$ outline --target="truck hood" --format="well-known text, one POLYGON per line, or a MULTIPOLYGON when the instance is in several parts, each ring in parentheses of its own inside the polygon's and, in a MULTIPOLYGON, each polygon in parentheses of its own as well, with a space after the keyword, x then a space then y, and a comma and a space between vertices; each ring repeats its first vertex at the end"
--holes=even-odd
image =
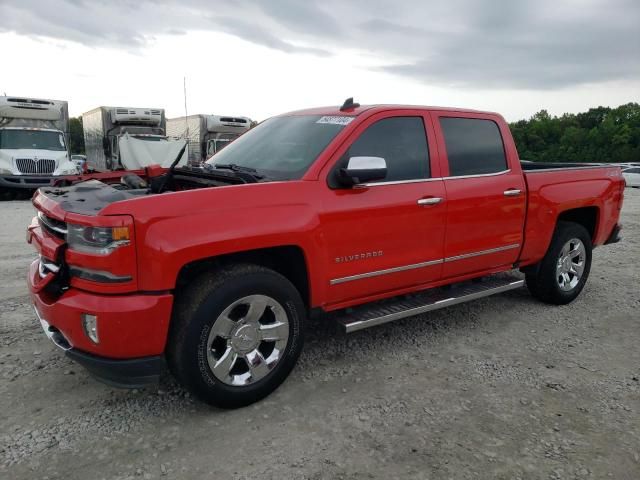
POLYGON ((182 191, 166 191, 162 193, 152 193, 149 188, 134 188, 128 187, 123 184, 108 184, 96 179, 86 181, 63 187, 43 187, 38 190, 35 200, 57 210, 86 215, 113 214, 131 214, 130 209, 135 209, 133 203, 143 202, 148 205, 155 211, 154 205, 158 205, 157 215, 161 215, 167 204, 175 207, 174 202, 179 201, 181 210, 186 205, 199 205, 203 202, 210 203, 211 188, 217 191, 234 191, 242 197, 252 198, 253 189, 257 187, 264 187, 269 184, 278 185, 283 182, 273 181, 242 184, 229 172, 222 171, 218 173, 220 180, 215 180, 200 188, 198 187, 182 191), (103 211, 108 206, 114 207, 103 211), (123 202, 130 199, 132 202, 123 202))
POLYGON ((49 204, 56 204, 62 209, 67 212, 88 215, 96 215, 105 207, 115 202, 141 197, 148 194, 147 189, 139 189, 125 190, 119 189, 97 180, 90 180, 67 187, 44 187, 38 190, 37 197, 44 197, 49 204))

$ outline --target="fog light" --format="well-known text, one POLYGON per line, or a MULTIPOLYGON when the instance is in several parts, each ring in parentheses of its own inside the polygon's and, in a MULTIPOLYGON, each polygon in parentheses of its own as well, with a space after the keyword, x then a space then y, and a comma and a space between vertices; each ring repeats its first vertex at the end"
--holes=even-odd
POLYGON ((97 324, 97 316, 90 314, 85 313, 81 315, 82 321, 82 325, 85 333, 90 340, 94 343, 99 343, 98 329, 97 324))

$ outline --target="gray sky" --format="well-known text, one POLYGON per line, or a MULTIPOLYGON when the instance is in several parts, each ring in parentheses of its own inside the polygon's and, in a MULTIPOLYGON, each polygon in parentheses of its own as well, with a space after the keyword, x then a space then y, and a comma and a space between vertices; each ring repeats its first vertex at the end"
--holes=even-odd
POLYGON ((287 110, 325 104, 338 104, 349 95, 364 103, 405 103, 471 107, 501 111, 510 120, 527 117, 542 108, 558 113, 640 100, 640 2, 636 0, 506 1, 449 0, 445 2, 417 0, 390 1, 376 0, 273 0, 269 1, 229 0, 134 1, 126 0, 0 0, 0 49, 4 56, 0 90, 9 94, 67 99, 73 115, 102 104, 165 107, 170 116, 184 114, 182 78, 187 76, 189 113, 240 114, 259 119, 287 110))

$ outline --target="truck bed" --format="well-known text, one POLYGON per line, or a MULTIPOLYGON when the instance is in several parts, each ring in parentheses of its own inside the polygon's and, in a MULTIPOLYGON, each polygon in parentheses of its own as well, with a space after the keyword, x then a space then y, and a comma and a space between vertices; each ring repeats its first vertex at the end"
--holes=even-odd
POLYGON ((539 162, 521 161, 521 165, 522 169, 525 173, 530 171, 553 170, 576 169, 600 168, 610 166, 606 164, 592 163, 580 163, 558 162, 539 162))
POLYGON ((594 246, 603 245, 611 234, 616 225, 623 199, 624 185, 620 167, 605 164, 571 163, 535 163, 523 162, 522 167, 527 188, 527 214, 525 224, 525 239, 520 261, 523 266, 535 259, 543 256, 553 234, 556 223, 555 218, 562 219, 563 212, 578 209, 588 209, 592 214, 593 223, 592 240, 594 246))

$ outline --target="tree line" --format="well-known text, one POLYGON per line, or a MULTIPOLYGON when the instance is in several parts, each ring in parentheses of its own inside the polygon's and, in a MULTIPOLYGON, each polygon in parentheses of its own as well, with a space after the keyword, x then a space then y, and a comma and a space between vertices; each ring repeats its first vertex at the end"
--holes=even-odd
MULTIPOLYGON (((617 163, 640 162, 640 103, 627 103, 616 108, 602 107, 592 108, 585 112, 573 114, 566 113, 560 116, 552 116, 545 110, 540 111, 527 120, 522 120, 509 124, 521 159, 539 162, 608 162, 617 163)), ((85 153, 82 122, 81 117, 70 118, 70 148, 72 153, 85 153)))
POLYGON ((521 159, 539 162, 596 162, 619 163, 640 162, 640 103, 628 103, 615 108, 603 107, 591 108, 586 112, 575 114, 566 113, 560 116, 551 116, 545 109, 533 115, 529 120, 522 120, 509 124, 521 159))

